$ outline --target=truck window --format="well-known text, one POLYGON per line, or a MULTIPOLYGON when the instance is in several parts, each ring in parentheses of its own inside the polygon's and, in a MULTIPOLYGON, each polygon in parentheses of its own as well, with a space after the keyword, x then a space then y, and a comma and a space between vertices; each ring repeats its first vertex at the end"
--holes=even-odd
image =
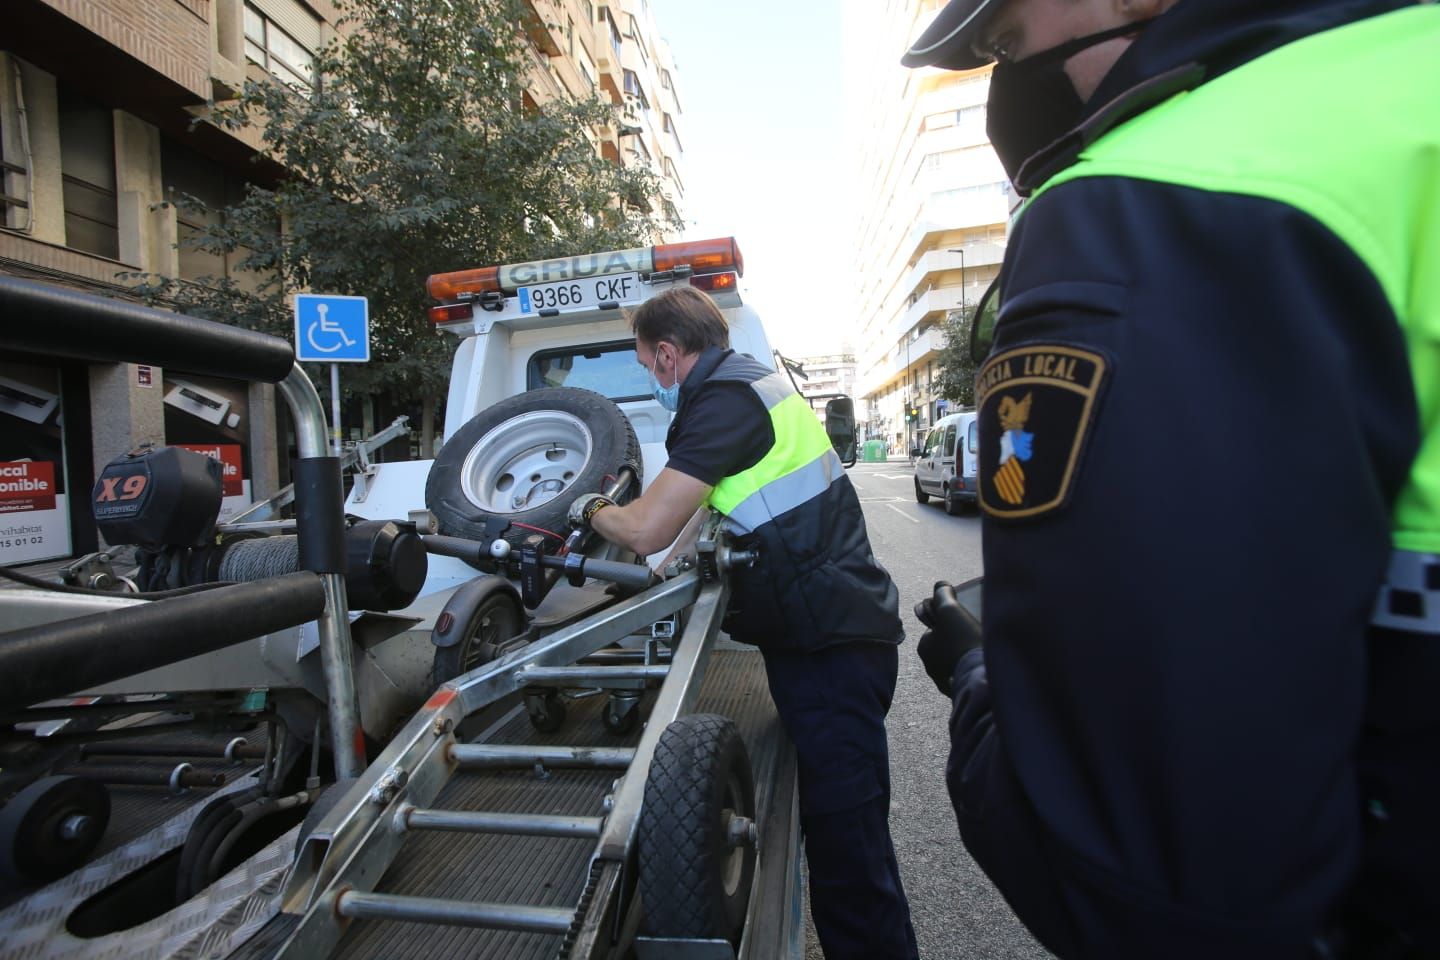
POLYGON ((942 456, 947 457, 953 457, 955 453, 956 437, 956 429, 953 424, 946 428, 944 440, 942 456))
POLYGON ((939 429, 934 429, 927 435, 923 450, 923 455, 929 455, 934 448, 939 442, 943 431, 939 429))
POLYGON ((967 448, 969 453, 974 454, 978 452, 978 420, 972 420, 969 425, 967 433, 967 448))
POLYGON ((633 340, 619 342, 567 347, 536 352, 529 361, 527 372, 527 391, 561 386, 584 388, 600 393, 617 402, 650 399, 651 394, 647 372, 638 363, 633 340))

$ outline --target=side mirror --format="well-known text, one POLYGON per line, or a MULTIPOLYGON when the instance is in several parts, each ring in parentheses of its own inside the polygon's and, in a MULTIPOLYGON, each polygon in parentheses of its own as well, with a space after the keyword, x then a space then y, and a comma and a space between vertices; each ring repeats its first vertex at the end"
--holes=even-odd
POLYGON ((845 467, 853 466, 858 459, 856 424, 853 400, 848 397, 841 396, 827 401, 825 409, 825 430, 837 454, 845 467))
POLYGON ((909 455, 912 459, 923 457, 923 450, 919 447, 912 447, 909 455))

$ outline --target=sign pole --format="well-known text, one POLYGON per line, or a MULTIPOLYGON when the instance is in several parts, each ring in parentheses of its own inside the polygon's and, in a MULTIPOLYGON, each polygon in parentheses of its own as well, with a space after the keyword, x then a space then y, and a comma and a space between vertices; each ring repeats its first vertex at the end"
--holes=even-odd
POLYGON ((330 382, 332 398, 332 440, 333 452, 336 457, 340 457, 342 444, 340 382, 340 365, 333 362, 330 366, 330 382))

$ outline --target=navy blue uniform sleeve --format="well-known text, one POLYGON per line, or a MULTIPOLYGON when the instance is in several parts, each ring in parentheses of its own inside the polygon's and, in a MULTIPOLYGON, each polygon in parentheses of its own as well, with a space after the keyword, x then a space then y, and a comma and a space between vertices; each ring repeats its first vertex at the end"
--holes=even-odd
POLYGON ((1012 235, 993 358, 1011 349, 1061 357, 1065 348, 1104 358, 1104 382, 1075 447, 1035 429, 1048 394, 1015 389, 995 421, 982 414, 982 475, 1013 504, 1024 505, 1023 477, 1002 478, 1001 460, 1021 456, 1030 477, 1044 475, 1044 457, 1077 448, 1064 498, 1034 511, 984 517, 984 656, 965 659, 957 673, 949 785, 967 845, 1029 926, 1057 953, 1087 957, 1298 958, 1347 884, 1357 861, 1360 832, 1353 754, 1365 699, 1365 627, 1388 556, 1388 511, 1416 449, 1415 405, 1399 327, 1375 279, 1349 249, 1308 216, 1271 201, 1099 177, 1062 185, 1036 199, 1012 235), (997 439, 1001 421, 1020 439, 997 439))
POLYGON ((722 381, 706 384, 687 400, 682 429, 671 440, 667 465, 710 486, 759 462, 774 443, 774 433, 767 410, 754 390, 745 384, 722 381))

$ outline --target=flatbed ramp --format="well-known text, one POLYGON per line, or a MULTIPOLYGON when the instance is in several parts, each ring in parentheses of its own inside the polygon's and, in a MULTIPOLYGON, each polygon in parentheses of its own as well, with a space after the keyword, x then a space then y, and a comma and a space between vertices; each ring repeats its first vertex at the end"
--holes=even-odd
MULTIPOLYGON (((377 887, 376 892, 474 902, 516 903, 573 910, 583 894, 595 841, 591 837, 555 838, 427 831, 410 838, 377 887)), ((751 904, 752 918, 763 911, 763 884, 782 884, 789 869, 764 870, 766 859, 778 865, 793 856, 794 758, 768 692, 762 658, 756 650, 722 641, 714 652, 701 689, 695 712, 723 714, 734 720, 747 745, 754 773, 761 840, 759 879, 751 904)), ((565 769, 458 771, 446 784, 433 806, 438 809, 582 817, 599 817, 617 772, 565 769)), ((561 953, 565 935, 359 919, 352 922, 333 955, 358 960, 458 956, 512 960, 551 960, 561 953)), ((603 695, 572 700, 565 725, 553 734, 535 731, 522 708, 516 706, 477 742, 602 747, 635 746, 641 731, 621 737, 608 732, 602 723, 603 695)), ((272 954, 294 929, 295 918, 279 914, 233 957, 260 960, 272 954)), ((779 925, 761 916, 752 923, 754 934, 779 925)))

